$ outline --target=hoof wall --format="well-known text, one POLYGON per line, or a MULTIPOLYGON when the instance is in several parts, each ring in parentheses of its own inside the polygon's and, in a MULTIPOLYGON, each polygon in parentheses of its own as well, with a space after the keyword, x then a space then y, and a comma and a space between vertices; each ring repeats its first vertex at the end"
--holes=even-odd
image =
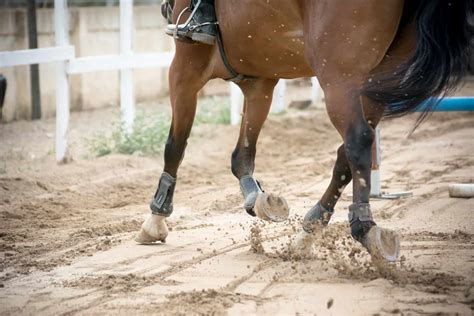
POLYGON ((165 221, 165 217, 158 215, 152 215, 142 224, 140 232, 136 235, 135 240, 137 243, 146 245, 153 244, 157 242, 166 243, 166 238, 168 234, 168 229, 165 221))
POLYGON ((289 208, 287 203, 285 199, 272 194, 262 193, 258 194, 254 208, 256 215, 260 218, 267 221, 280 222, 287 220, 289 216, 289 208))
POLYGON ((166 237, 161 237, 163 236, 157 237, 152 236, 143 230, 141 230, 136 236, 134 240, 139 244, 146 245, 154 244, 158 242, 166 243, 166 237))
POLYGON ((378 227, 379 226, 373 226, 365 236, 362 241, 362 243, 367 249, 372 256, 378 259, 383 259, 390 262, 394 262, 398 259, 400 250, 400 243, 398 235, 394 231, 378 227))

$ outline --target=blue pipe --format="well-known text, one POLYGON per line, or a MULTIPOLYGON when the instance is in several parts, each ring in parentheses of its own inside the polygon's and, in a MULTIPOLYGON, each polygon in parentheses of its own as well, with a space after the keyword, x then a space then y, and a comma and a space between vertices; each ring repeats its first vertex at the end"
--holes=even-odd
MULTIPOLYGON (((474 97, 448 97, 441 100, 432 111, 436 112, 459 111, 474 111, 474 97)), ((423 111, 427 103, 425 102, 413 110, 415 112, 419 112, 423 111)))

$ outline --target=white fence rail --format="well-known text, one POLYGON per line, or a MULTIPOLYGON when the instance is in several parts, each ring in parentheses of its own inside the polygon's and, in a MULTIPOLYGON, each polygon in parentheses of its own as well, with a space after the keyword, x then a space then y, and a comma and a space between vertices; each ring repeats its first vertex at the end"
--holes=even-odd
POLYGON ((24 50, 19 50, 11 52, 0 52, 0 66, 5 67, 25 65, 47 63, 67 60, 69 59, 73 59, 75 54, 73 46, 64 46, 60 47, 54 47, 34 49, 24 50))
POLYGON ((122 119, 129 131, 132 127, 135 114, 133 80, 133 69, 149 67, 170 67, 174 52, 134 54, 132 46, 133 14, 133 0, 120 0, 120 54, 76 58, 74 48, 69 44, 67 0, 54 0, 54 19, 55 41, 56 47, 0 52, 0 67, 7 67, 54 62, 56 63, 56 161, 61 162, 68 158, 67 145, 67 134, 69 122, 70 97, 69 84, 69 74, 76 74, 96 71, 113 70, 120 70, 120 99, 122 114, 122 119))

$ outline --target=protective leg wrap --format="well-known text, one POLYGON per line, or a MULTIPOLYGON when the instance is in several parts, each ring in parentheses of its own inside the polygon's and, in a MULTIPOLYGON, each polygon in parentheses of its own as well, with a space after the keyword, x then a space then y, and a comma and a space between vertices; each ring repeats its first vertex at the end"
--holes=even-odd
POLYGON ((349 206, 349 212, 348 216, 351 229, 351 235, 358 241, 362 242, 362 238, 366 235, 371 228, 376 225, 373 219, 369 203, 354 203, 349 206))
POLYGON ((302 224, 303 228, 307 233, 311 233, 315 231, 316 226, 320 225, 325 226, 328 224, 330 219, 334 212, 334 209, 327 209, 322 206, 319 200, 318 203, 307 212, 305 216, 302 224))
POLYGON ((163 172, 160 178, 159 184, 156 192, 153 199, 150 204, 150 208, 153 214, 168 217, 170 216, 173 210, 173 196, 176 183, 176 179, 167 173, 163 172))
POLYGON ((260 185, 256 179, 251 175, 245 175, 239 180, 240 184, 241 191, 243 194, 245 200, 243 208, 252 216, 256 216, 256 215, 253 209, 255 205, 257 198, 258 194, 263 192, 260 185))

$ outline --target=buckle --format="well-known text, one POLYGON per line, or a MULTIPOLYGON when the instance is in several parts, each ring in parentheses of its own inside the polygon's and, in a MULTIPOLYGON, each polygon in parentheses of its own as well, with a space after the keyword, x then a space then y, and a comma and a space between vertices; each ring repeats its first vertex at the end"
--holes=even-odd
POLYGON ((357 219, 361 222, 373 221, 373 219, 369 203, 353 203, 353 204, 349 206, 349 212, 348 216, 350 224, 354 223, 357 219))

